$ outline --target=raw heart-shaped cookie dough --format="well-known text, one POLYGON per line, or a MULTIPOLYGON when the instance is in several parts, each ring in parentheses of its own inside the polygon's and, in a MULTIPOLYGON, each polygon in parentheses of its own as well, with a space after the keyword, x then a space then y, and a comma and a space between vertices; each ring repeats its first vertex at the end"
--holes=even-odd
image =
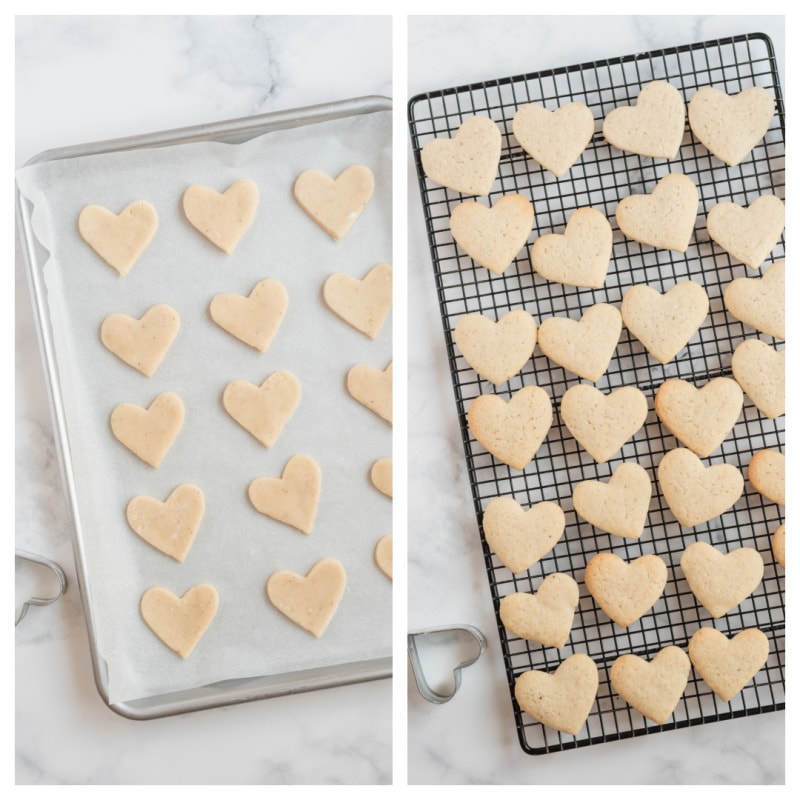
POLYGON ((736 319, 764 333, 780 339, 785 339, 785 296, 786 292, 785 269, 785 261, 781 260, 772 264, 764 273, 762 277, 750 278, 743 277, 733 280, 724 290, 724 300, 727 311, 736 319))
POLYGON ((609 674, 612 685, 617 693, 630 705, 650 720, 660 725, 665 723, 673 713, 685 690, 691 669, 691 662, 687 654, 677 646, 671 645, 659 651, 650 662, 633 654, 625 654, 616 659, 612 665, 609 674))
POLYGON ((481 445, 496 458, 514 468, 521 471, 532 460, 545 438, 552 423, 552 404, 549 396, 542 388, 535 386, 526 386, 517 391, 508 402, 498 396, 491 394, 481 395, 473 400, 468 410, 467 418, 469 429, 481 445))
POLYGON ((183 658, 188 658, 212 622, 218 609, 219 599, 217 590, 211 584, 199 584, 188 590, 180 599, 167 589, 160 587, 149 588, 142 596, 140 602, 140 612, 146 624, 164 644, 183 658))
POLYGON ((748 466, 748 478, 752 486, 765 498, 782 506, 786 504, 785 489, 785 455, 779 451, 768 449, 761 449, 753 455, 748 466))
POLYGON ((699 329, 708 314, 709 298, 704 288, 694 281, 686 280, 677 283, 664 293, 644 284, 634 285, 626 291, 621 304, 621 316, 626 327, 644 346, 650 355, 663 364, 669 363, 685 347, 699 329))
POLYGON ((279 371, 267 377, 259 387, 243 380, 236 380, 227 385, 223 394, 223 404, 229 415, 265 447, 272 447, 293 414, 301 398, 301 386, 296 377, 289 372, 279 371))
POLYGON ((362 364, 354 366, 348 371, 346 381, 348 391, 354 399, 392 425, 392 417, 393 367, 391 361, 386 368, 382 371, 371 366, 362 364))
POLYGON ((118 215, 99 205, 90 205, 83 208, 79 215, 78 226, 80 235, 103 260, 123 277, 129 273, 153 238, 158 228, 158 216, 154 207, 147 202, 139 200, 130 204, 118 215))
POLYGON ((702 627, 694 633, 689 642, 689 656, 694 667, 703 679, 717 696, 724 701, 730 701, 766 664, 769 654, 769 640, 758 628, 750 628, 743 630, 730 639, 723 633, 711 627, 702 627))
POLYGON ((579 320, 562 317, 550 317, 541 322, 538 334, 538 342, 543 353, 554 363, 583 378, 596 382, 606 371, 616 349, 622 329, 622 319, 619 311, 615 306, 600 302, 590 307, 579 320))
POLYGON ((644 554, 629 563, 612 553, 602 552, 592 557, 586 566, 584 578, 587 589, 604 612, 617 624, 623 627, 627 627, 639 619, 651 609, 660 598, 666 585, 668 571, 665 561, 654 554, 644 554))
POLYGON ((579 586, 571 576, 561 573, 552 573, 543 580, 535 594, 519 592, 505 596, 500 602, 499 613, 502 623, 512 635, 550 647, 561 648, 568 642, 573 622, 575 610, 579 603, 579 586))
POLYGON ((370 479, 375 488, 385 495, 391 498, 393 495, 393 465, 391 456, 376 460, 373 464, 370 471, 370 479))
POLYGON ((692 132, 711 153, 729 166, 737 166, 764 137, 775 113, 775 102, 771 93, 763 87, 754 86, 733 95, 712 87, 702 87, 693 95, 688 106, 688 118, 692 132))
POLYGON ((512 124, 513 133, 522 148, 541 165, 558 178, 562 177, 581 156, 594 134, 594 120, 592 112, 584 103, 572 102, 551 111, 539 104, 533 103, 520 106, 516 112, 512 124))
POLYGON ((694 527, 717 517, 733 506, 741 496, 744 488, 744 480, 740 470, 731 464, 719 463, 707 467, 690 449, 676 448, 663 455, 657 469, 657 477, 663 495, 670 509, 681 525, 685 527, 694 527))
POLYGON ((579 516, 602 531, 628 539, 638 539, 643 532, 647 517, 652 496, 652 483, 646 470, 637 463, 627 462, 619 465, 607 482, 588 480, 577 483, 573 492, 573 507, 579 516))
POLYGON ((534 669, 523 673, 516 679, 514 691, 515 698, 521 709, 545 725, 568 734, 577 735, 583 726, 595 701, 599 684, 598 670, 591 658, 583 653, 575 653, 564 660, 553 674, 534 669))
POLYGON ((284 317, 288 304, 288 294, 283 284, 278 279, 266 279, 259 282, 247 296, 230 293, 215 295, 209 306, 209 314, 216 324, 234 337, 262 353, 266 351, 274 337, 284 317))
POLYGON ((758 339, 747 339, 736 347, 731 360, 731 366, 734 378, 749 398, 762 414, 771 419, 777 418, 785 414, 785 350, 776 350, 765 342, 758 339))
POLYGON ((183 403, 178 395, 170 392, 158 395, 147 409, 128 403, 117 405, 111 415, 110 422, 113 434, 122 444, 142 460, 151 466, 158 467, 168 452, 179 432, 183 422, 185 413, 183 403))
POLYGON ((482 523, 484 535, 488 545, 502 563, 515 574, 526 571, 552 550, 563 534, 565 527, 565 514, 558 504, 550 501, 542 501, 525 510, 511 497, 503 496, 491 500, 484 511, 482 523))
POLYGON ((321 471, 316 461, 308 455, 295 455, 288 460, 280 478, 270 477, 255 478, 248 487, 248 496, 255 509, 262 514, 294 528, 306 534, 312 534, 317 511, 321 489, 321 471))
POLYGON ((701 604, 713 618, 722 617, 750 596, 762 580, 764 569, 764 562, 757 550, 747 547, 741 547, 726 553, 705 542, 698 541, 691 544, 686 548, 681 556, 680 565, 692 592, 701 604))
POLYGON ((258 186, 250 179, 240 179, 227 188, 222 194, 207 186, 196 184, 188 187, 183 196, 183 208, 187 219, 194 228, 225 253, 229 254, 233 253, 237 245, 254 220, 259 198, 258 186))
POLYGON ((630 195, 622 199, 616 209, 615 216, 621 232, 629 239, 658 248, 681 252, 686 252, 693 234, 699 205, 698 189, 691 179, 682 173, 670 173, 660 180, 649 194, 630 195))
POLYGON ((742 390, 735 380, 725 377, 716 377, 698 389, 688 381, 674 378, 666 380, 657 390, 654 403, 657 416, 669 431, 684 445, 701 457, 708 457, 717 449, 731 432, 741 413, 744 399, 742 390))
POLYGON ((139 320, 120 313, 110 315, 104 319, 100 331, 101 341, 107 349, 123 361, 148 377, 153 375, 162 362, 180 328, 180 319, 178 313, 167 304, 159 304, 149 309, 139 320))
POLYGON ((308 216, 336 241, 342 240, 363 212, 372 196, 374 189, 374 177, 372 171, 365 165, 356 164, 350 166, 334 179, 321 171, 307 170, 296 179, 293 189, 295 199, 308 216))
POLYGON ((374 555, 376 563, 381 571, 391 580, 393 577, 393 568, 392 535, 388 535, 381 538, 378 542, 375 548, 374 555))
POLYGON ((785 207, 783 201, 773 194, 762 194, 746 207, 730 202, 719 203, 712 207, 707 216, 707 228, 709 237, 734 258, 752 269, 759 269, 780 240, 785 226, 785 207))
POLYGON ((203 493, 198 487, 190 484, 182 484, 174 489, 164 503, 150 496, 137 496, 131 499, 126 508, 126 518, 134 532, 156 549, 180 562, 184 561, 192 545, 204 513, 205 505, 203 493))
POLYGON ((370 270, 364 278, 359 280, 343 273, 334 274, 328 277, 323 285, 323 297, 327 305, 332 311, 349 325, 372 339, 377 337, 391 309, 392 303, 392 267, 382 262, 370 270))
POLYGON ((570 215, 563 234, 551 233, 541 236, 534 241, 530 251, 532 266, 539 275, 547 280, 578 287, 600 289, 604 285, 609 267, 613 243, 613 234, 611 226, 606 216, 594 208, 578 208, 570 215))
POLYGON ((454 333, 455 344, 471 367, 482 377, 496 385, 502 384, 518 373, 531 357, 537 340, 537 325, 533 316, 522 309, 513 309, 495 321, 476 312, 459 318, 454 333))
POLYGON ((561 416, 572 435, 598 463, 605 463, 615 455, 622 447, 644 424, 648 411, 647 398, 638 388, 629 386, 614 390, 607 395, 594 387, 586 384, 578 384, 569 388, 563 395, 561 405, 561 416))
POLYGON ((346 574, 343 566, 337 559, 326 558, 317 562, 305 576, 287 571, 279 571, 272 574, 266 584, 267 596, 276 609, 297 625, 318 638, 323 635, 337 610, 346 588, 346 574))
POLYGON ((421 150, 421 160, 424 173, 430 180, 464 194, 485 196, 489 194, 497 174, 501 150, 501 133, 496 123, 487 117, 477 115, 466 118, 452 139, 436 138, 426 143, 421 150))
POLYGON ((499 198, 492 207, 470 201, 461 203, 455 207, 450 218, 450 229, 456 243, 478 264, 499 275, 507 269, 525 245, 533 227, 534 211, 531 202, 519 194, 509 194, 499 198))
POLYGON ((655 158, 673 159, 678 154, 684 135, 686 111, 683 98, 678 89, 665 81, 655 80, 644 85, 640 92, 634 105, 615 108, 605 118, 603 124, 603 135, 610 144, 621 150, 655 158))

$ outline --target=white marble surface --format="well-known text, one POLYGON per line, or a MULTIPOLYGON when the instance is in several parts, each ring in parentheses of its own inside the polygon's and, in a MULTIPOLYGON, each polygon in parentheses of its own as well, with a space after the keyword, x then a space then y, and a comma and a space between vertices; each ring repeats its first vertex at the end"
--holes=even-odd
MULTIPOLYGON (((16 783, 88 785, 153 784, 386 784, 392 781, 392 680, 385 680, 144 722, 130 721, 107 710, 95 688, 71 551, 70 534, 27 285, 18 246, 16 264, 16 546, 54 558, 65 567, 71 586, 57 605, 33 609, 16 631, 16 783)), ((392 95, 391 17, 53 17, 41 16, 16 19, 16 166, 48 149, 368 95, 392 95)))
MULTIPOLYGON (((409 582, 408 623, 410 630, 467 622, 485 631, 488 649, 476 664, 464 671, 461 689, 449 703, 435 707, 421 698, 409 678, 408 751, 409 784, 779 784, 784 782, 784 713, 775 713, 536 757, 525 755, 518 744, 471 498, 445 352, 435 288, 412 160, 409 156, 409 316, 409 419, 414 421, 409 436, 409 582)), ((784 53, 782 17, 601 17, 543 18, 531 17, 417 17, 409 19, 409 95, 442 88, 739 33, 761 31, 770 35, 776 46, 782 77, 784 53)))

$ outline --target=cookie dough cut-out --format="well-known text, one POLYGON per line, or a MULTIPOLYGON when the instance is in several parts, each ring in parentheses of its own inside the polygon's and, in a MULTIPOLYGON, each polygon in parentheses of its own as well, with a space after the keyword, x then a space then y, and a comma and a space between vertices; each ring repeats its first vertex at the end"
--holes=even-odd
POLYGON ((372 483, 378 491, 390 498, 393 496, 393 462, 391 457, 387 457, 376 460, 373 464, 370 471, 370 478, 372 483))
POLYGON ((346 381, 348 391, 356 401, 392 425, 392 417, 393 366, 391 362, 383 371, 368 365, 356 365, 348 371, 346 381))
POLYGON ((209 314, 214 322, 232 336, 260 352, 265 352, 272 341, 284 317, 288 304, 288 294, 283 284, 275 279, 266 279, 261 281, 253 288, 248 296, 243 296, 233 293, 225 293, 214 296, 209 306, 209 314))
POLYGON ((251 179, 240 179, 220 193, 210 187, 197 184, 188 187, 183 196, 183 209, 189 223, 218 248, 227 254, 232 254, 237 245, 251 225, 255 217, 259 199, 258 187, 251 179))
POLYGON ((140 612, 146 624, 164 644, 183 658, 188 658, 212 622, 218 609, 219 597, 216 588, 209 584, 200 584, 190 588, 180 599, 166 588, 158 587, 149 588, 142 596, 140 603, 140 612))
POLYGON ((79 215, 78 226, 80 235, 99 256, 121 276, 128 275, 155 235, 158 228, 158 216, 154 207, 146 201, 140 200, 130 204, 117 215, 102 206, 90 205, 83 208, 79 215))
POLYGON ((377 338, 392 307, 392 269, 390 265, 383 263, 372 268, 363 279, 357 279, 343 273, 337 273, 328 277, 323 285, 323 297, 328 307, 350 326, 372 339, 377 338))
POLYGON ((268 598, 274 607, 294 623, 318 638, 324 634, 337 610, 346 588, 346 573, 343 566, 337 559, 326 558, 317 562, 305 576, 288 571, 279 571, 271 575, 266 584, 266 591, 268 598))
POLYGON ((124 362, 148 377, 152 376, 160 365, 178 333, 180 326, 179 314, 167 304, 159 304, 149 309, 139 320, 120 313, 110 315, 103 320, 100 333, 101 340, 105 347, 124 362))
POLYGON ((147 409, 128 403, 117 405, 112 413, 110 421, 113 434, 122 444, 143 461, 153 467, 159 467, 181 429, 185 413, 183 404, 179 396, 173 393, 162 393, 156 397, 147 409))
POLYGON ((311 219, 336 241, 343 239, 361 215, 372 197, 375 185, 373 173, 366 165, 355 164, 349 167, 334 179, 323 172, 316 170, 306 170, 295 181, 293 191, 296 201, 311 219))
POLYGON ((375 548, 374 555, 376 563, 380 570, 392 581, 393 575, 393 568, 392 535, 388 535, 381 538, 378 542, 375 548))
POLYGON ((258 477, 249 484, 248 493, 251 503, 258 512, 307 534, 312 533, 316 517, 321 489, 321 471, 316 461, 308 455, 296 455, 288 460, 280 478, 270 477, 258 477))

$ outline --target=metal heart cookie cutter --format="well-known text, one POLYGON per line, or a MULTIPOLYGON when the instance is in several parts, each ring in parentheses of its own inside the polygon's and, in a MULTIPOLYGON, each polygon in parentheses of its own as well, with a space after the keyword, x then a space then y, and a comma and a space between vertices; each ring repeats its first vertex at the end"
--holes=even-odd
POLYGON ((469 625, 458 625, 433 628, 409 633, 407 639, 408 652, 416 684, 420 694, 431 703, 440 704, 446 703, 456 694, 461 684, 461 671, 476 662, 486 648, 486 638, 479 629, 469 625), (441 687, 437 690, 432 687, 425 674, 420 657, 420 647, 429 646, 446 647, 446 654, 451 656, 450 663, 452 663, 452 650, 456 650, 456 657, 461 659, 456 666, 452 668, 452 679, 448 689, 441 687))
POLYGON ((15 557, 44 567, 48 569, 55 575, 58 582, 58 590, 55 595, 48 597, 44 597, 32 596, 25 601, 20 608, 15 620, 15 627, 19 624, 26 615, 31 606, 44 606, 49 605, 57 601, 65 593, 67 586, 67 580, 64 571, 59 564, 49 559, 20 549, 15 549, 15 557))

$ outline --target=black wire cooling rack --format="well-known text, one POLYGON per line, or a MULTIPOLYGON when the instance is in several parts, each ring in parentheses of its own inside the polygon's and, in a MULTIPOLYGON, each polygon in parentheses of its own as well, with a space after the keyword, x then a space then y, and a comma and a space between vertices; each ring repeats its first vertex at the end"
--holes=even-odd
MULTIPOLYGON (((520 743, 525 752, 539 754, 785 708, 784 573, 771 551, 771 535, 783 520, 783 508, 766 501, 746 482, 744 495, 728 513, 694 528, 681 528, 661 496, 654 470, 663 454, 679 445, 654 415, 652 396, 665 379, 677 376, 701 385, 715 376, 730 375, 731 354, 742 339, 758 337, 780 350, 784 343, 759 334, 726 314, 722 294, 733 278, 757 274, 733 260, 709 239, 705 224, 707 210, 722 200, 748 205, 762 192, 785 196, 784 108, 771 40, 763 34, 750 34, 425 93, 409 100, 409 123, 463 442, 520 743), (537 348, 522 372, 498 388, 480 379, 454 347, 454 324, 465 314, 478 311, 494 319, 515 308, 526 308, 539 321, 555 315, 577 318, 596 302, 619 304, 627 287, 644 282, 663 291, 686 277, 703 284, 711 302, 708 317, 687 348, 666 366, 654 362, 625 328, 608 371, 595 385, 604 392, 625 385, 636 385, 648 396, 649 412, 644 428, 608 463, 599 465, 577 445, 558 414, 561 396, 579 379, 549 361, 537 348), (689 99, 701 86, 712 86, 732 94, 756 84, 774 93, 777 111, 767 135, 742 164, 732 169, 710 155, 687 128, 678 157, 667 162, 621 152, 607 144, 600 133, 604 116, 619 105, 632 105, 645 82, 666 79, 689 99), (490 205, 505 194, 518 193, 532 200, 536 219, 527 245, 503 275, 492 274, 458 249, 449 230, 449 214, 465 197, 426 180, 421 165, 420 150, 429 139, 453 136, 466 117, 475 114, 487 115, 499 125, 503 143, 499 174, 488 200, 490 205), (668 723, 660 726, 649 721, 614 693, 607 674, 617 656, 631 652, 649 659, 670 643, 686 650, 691 636, 699 627, 712 625, 730 636, 747 627, 761 628, 771 642, 768 663, 731 702, 722 702, 693 670, 683 697, 668 723), (553 400, 554 424, 534 460, 522 473, 494 460, 470 434, 465 415, 472 400, 484 392, 508 397, 530 383, 543 387, 553 400), (544 280, 532 271, 527 250, 540 234, 562 231, 571 212, 586 205, 602 211, 613 225, 614 241, 611 267, 602 290, 579 289, 544 280), (621 197, 650 191, 660 178, 673 171, 686 173, 700 189, 700 207, 693 240, 685 254, 659 250, 626 239, 615 224, 614 211, 621 197), (518 707, 512 693, 517 676, 530 669, 552 671, 572 652, 586 652, 599 667, 600 685, 595 705, 577 737, 544 727, 518 707), (524 507, 545 500, 556 501, 566 513, 566 531, 554 550, 527 572, 514 576, 493 554, 483 538, 482 513, 489 501, 509 494, 524 507), (666 591, 651 611, 626 629, 616 626, 595 604, 583 581, 585 563, 600 551, 612 551, 627 560, 652 552, 666 560, 669 572, 666 591), (753 595, 724 617, 714 621, 693 596, 678 565, 683 549, 698 539, 728 550, 741 546, 756 547, 765 561, 764 579, 753 595), (593 112, 597 131, 582 157, 561 180, 554 178, 521 150, 510 129, 517 107, 533 101, 552 109, 572 101, 583 101, 593 112), (636 461, 649 471, 654 492, 646 529, 639 540, 620 540, 579 519, 571 506, 573 486, 584 479, 607 480, 621 461, 636 461), (571 573, 580 586, 580 602, 568 645, 559 651, 509 635, 498 617, 501 598, 514 592, 535 592, 544 576, 555 571, 571 573)), ((746 397, 743 413, 729 438, 705 463, 729 462, 746 474, 751 455, 762 448, 784 449, 784 419, 767 420, 746 397)), ((783 237, 768 261, 784 256, 783 237)))

